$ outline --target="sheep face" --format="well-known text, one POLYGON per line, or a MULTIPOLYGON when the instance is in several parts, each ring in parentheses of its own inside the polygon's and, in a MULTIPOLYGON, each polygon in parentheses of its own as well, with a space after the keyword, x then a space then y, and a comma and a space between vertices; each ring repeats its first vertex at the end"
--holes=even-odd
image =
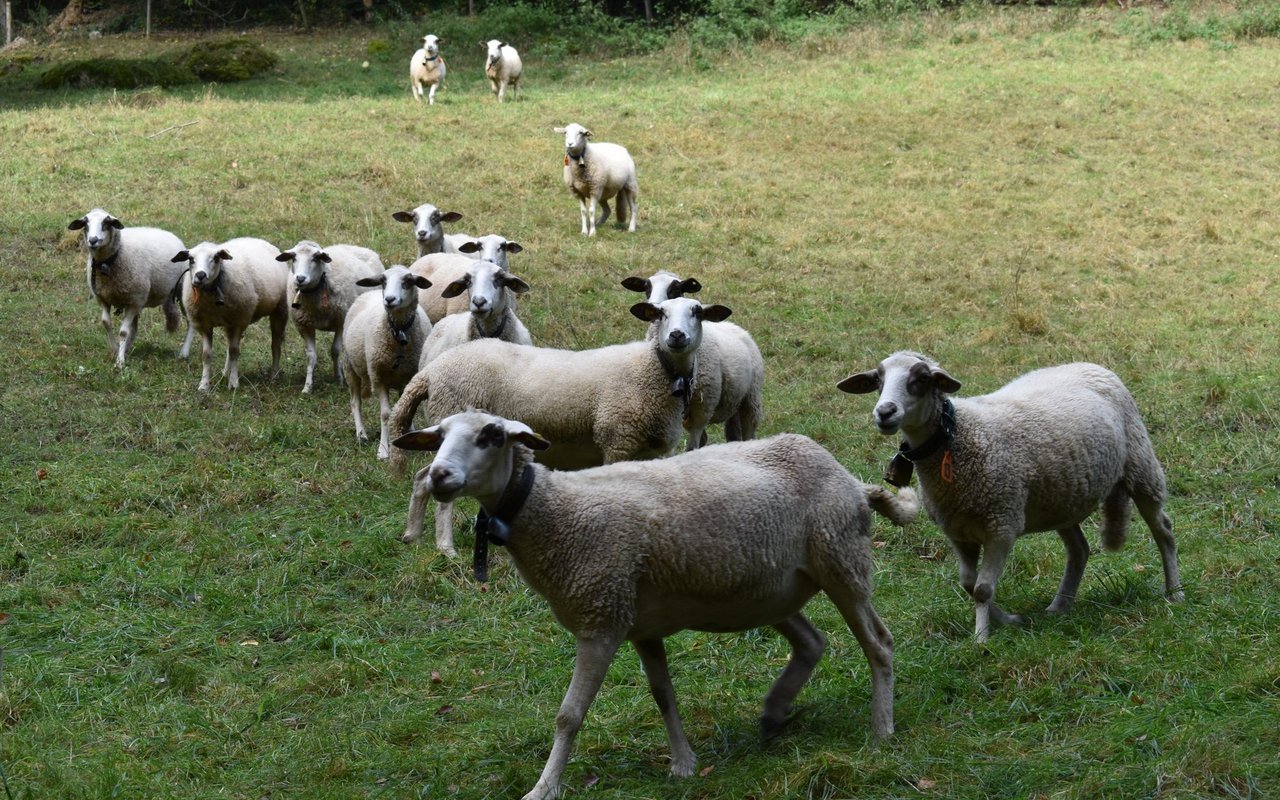
POLYGON ((292 250, 283 252, 275 259, 280 262, 290 262, 291 276, 297 291, 307 291, 317 288, 324 279, 327 264, 331 262, 331 258, 316 242, 304 241, 298 243, 292 250))
POLYGON ((711 305, 705 306, 698 301, 690 298, 673 298, 658 304, 638 303, 630 310, 639 319, 657 324, 656 339, 662 349, 677 355, 696 351, 701 342, 703 321, 718 322, 730 317, 731 309, 721 305, 711 305))
POLYGON ((694 278, 681 279, 673 273, 666 271, 660 271, 647 279, 636 277, 629 277, 620 282, 623 287, 632 291, 640 292, 646 294, 646 303, 657 304, 669 299, 680 297, 700 291, 701 287, 700 283, 694 278))
POLYGON ((512 475, 514 463, 514 445, 519 444, 537 450, 544 450, 551 445, 525 424, 480 412, 470 411, 448 417, 435 426, 411 432, 396 439, 392 444, 403 449, 438 451, 432 463, 414 476, 414 494, 429 492, 437 502, 448 503, 465 496, 496 500, 500 497, 512 475))
POLYGON ((531 288, 525 282, 494 263, 487 261, 479 261, 471 267, 463 278, 453 282, 441 292, 442 297, 449 299, 456 297, 469 290, 470 312, 477 318, 485 319, 505 313, 507 306, 505 290, 509 289, 516 294, 523 294, 531 288))
POLYGON ((493 262, 504 269, 508 268, 508 253, 518 253, 523 250, 522 246, 499 235, 489 234, 461 244, 457 248, 459 252, 471 255, 475 253, 480 260, 493 262))
POLYGON ((909 430, 923 428, 933 423, 942 394, 955 393, 962 385, 939 367, 935 362, 918 353, 900 351, 883 360, 876 369, 853 375, 840 382, 837 387, 848 393, 860 394, 879 391, 879 398, 873 412, 873 422, 883 435, 892 435, 904 428, 909 430))
POLYGON ((402 265, 395 265, 376 277, 363 278, 357 281, 356 285, 362 287, 381 287, 384 308, 390 313, 403 312, 407 309, 416 308, 418 302, 417 291, 431 287, 430 281, 424 277, 414 274, 402 265))
POLYGON ((71 222, 68 226, 68 230, 79 230, 83 229, 85 242, 89 249, 96 250, 114 245, 118 239, 117 232, 125 227, 123 223, 101 208, 95 208, 82 217, 71 222))
POLYGON ((232 261, 232 254, 213 243, 203 242, 188 250, 179 252, 171 260, 175 263, 189 261, 192 286, 199 288, 215 285, 220 277, 224 262, 232 261))
POLYGON ((501 61, 502 57, 501 51, 503 47, 507 47, 506 43, 496 39, 494 40, 489 40, 483 44, 487 49, 486 70, 492 69, 501 61))
POLYGON ((438 57, 440 41, 436 35, 429 34, 423 37, 423 50, 427 59, 430 60, 438 57))
POLYGON ((429 204, 423 204, 412 210, 396 212, 392 216, 395 221, 414 224, 415 239, 422 245, 433 244, 438 245, 443 240, 444 234, 442 223, 453 223, 462 219, 462 214, 455 212, 443 212, 433 205, 429 204))
POLYGON ((592 132, 577 123, 571 123, 564 127, 557 127, 552 130, 564 134, 566 156, 576 159, 582 159, 587 143, 587 139, 593 136, 592 132))

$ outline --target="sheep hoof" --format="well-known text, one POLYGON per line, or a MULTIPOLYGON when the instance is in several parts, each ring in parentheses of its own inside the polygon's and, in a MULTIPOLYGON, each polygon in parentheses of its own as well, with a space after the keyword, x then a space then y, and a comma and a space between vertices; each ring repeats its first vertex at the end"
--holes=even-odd
POLYGON ((1178 590, 1168 595, 1167 600, 1172 603, 1182 603, 1185 599, 1185 595, 1183 589, 1178 589, 1178 590))
POLYGON ((678 778, 690 778, 695 774, 696 766, 696 760, 691 756, 684 758, 678 758, 673 757, 670 771, 672 776, 678 778))
POLYGON ((1045 609, 1045 613, 1050 614, 1060 614, 1069 610, 1072 605, 1072 601, 1059 598, 1055 598, 1045 609))
POLYGON ((798 715, 794 714, 788 717, 786 716, 778 716, 762 715, 760 719, 761 742, 766 743, 776 738, 795 720, 798 715))
POLYGON ((421 537, 409 532, 404 532, 399 538, 400 543, 411 544, 417 541, 421 537))

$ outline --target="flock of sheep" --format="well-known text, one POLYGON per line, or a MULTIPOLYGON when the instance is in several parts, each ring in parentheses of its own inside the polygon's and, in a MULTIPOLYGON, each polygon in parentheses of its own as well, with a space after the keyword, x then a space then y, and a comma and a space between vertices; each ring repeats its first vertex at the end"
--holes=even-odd
MULTIPOLYGON (((526 799, 554 797, 577 730, 619 647, 630 640, 638 653, 667 729, 673 775, 692 776, 696 759, 682 729, 662 640, 679 630, 732 631, 771 625, 789 641, 794 654, 764 700, 761 724, 766 736, 780 732, 826 644, 801 610, 819 590, 833 600, 871 665, 871 730, 881 738, 893 733, 893 638, 872 606, 871 512, 905 526, 922 504, 907 485, 917 469, 923 504, 958 556, 961 585, 976 603, 975 638, 986 641, 992 626, 1023 621, 994 603, 997 582, 1016 539, 1026 532, 1057 530, 1067 553, 1062 582, 1047 612, 1065 612, 1074 600, 1090 550, 1079 525, 1101 507, 1101 540, 1108 551, 1123 546, 1133 504, 1151 531, 1163 561, 1166 595, 1183 599, 1162 471, 1133 398, 1113 372, 1082 362, 1033 371, 986 396, 954 398, 962 385, 931 358, 903 350, 837 384, 844 392, 878 394, 872 417, 879 433, 903 437, 886 479, 900 490, 862 484, 816 442, 795 433, 754 440, 762 411, 764 360, 750 333, 728 321, 730 309, 693 300, 699 281, 667 272, 622 281, 645 298, 629 308, 646 330, 636 341, 578 352, 537 347, 518 315, 518 300, 531 286, 511 271, 509 257, 523 248, 502 236, 443 232, 462 215, 425 204, 392 217, 412 225, 419 256, 411 265, 385 267, 372 249, 303 240, 285 251, 254 237, 185 247, 175 234, 154 228, 130 227, 98 208, 68 226, 85 233, 87 279, 118 367, 126 360, 143 307, 162 307, 170 333, 179 327, 179 302, 189 324, 181 355, 187 358, 195 332, 203 338, 202 392, 211 388, 213 330, 226 329, 226 385, 237 389, 240 337, 255 320, 270 319, 273 375, 278 373, 285 329, 291 317, 307 345, 306 394, 315 386, 316 331, 331 331, 335 380, 348 386, 356 435, 363 443, 362 397, 377 396, 380 413, 379 455, 400 475, 412 450, 435 451, 433 461, 414 475, 404 542, 421 537, 428 500, 436 500, 435 541, 454 556, 452 503, 464 496, 479 500, 474 566, 483 580, 489 543, 505 546, 518 570, 576 639, 576 662, 546 766, 526 799), (725 426, 726 444, 706 447, 708 425, 725 426), (112 331, 112 310, 124 315, 118 332, 112 331), (420 409, 428 426, 411 429, 420 409), (687 452, 673 456, 683 436, 687 452)), ((590 132, 575 123, 565 129, 564 180, 580 201, 582 233, 591 236, 608 215, 610 198, 635 231, 638 188, 634 163, 622 146, 588 142, 590 132)), ((437 38, 429 35, 412 61, 415 97, 432 99, 445 70, 437 38)), ((498 99, 520 79, 516 50, 494 39, 486 67, 498 99)))

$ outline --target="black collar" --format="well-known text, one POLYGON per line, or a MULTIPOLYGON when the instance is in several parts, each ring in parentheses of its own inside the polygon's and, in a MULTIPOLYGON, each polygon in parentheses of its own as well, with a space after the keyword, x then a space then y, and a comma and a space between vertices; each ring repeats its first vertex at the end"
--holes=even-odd
POLYGON ((105 276, 110 274, 111 269, 118 259, 120 253, 117 248, 117 251, 106 259, 98 260, 91 258, 91 266, 93 271, 100 273, 105 276))
POLYGON ((478 319, 473 314, 472 319, 474 329, 479 337, 484 338, 500 338, 505 331, 507 325, 508 317, 507 313, 504 311, 501 316, 500 323, 495 331, 491 332, 486 332, 480 327, 478 319))
POLYGON ((885 481, 899 488, 909 485, 912 476, 914 464, 930 457, 945 447, 949 447, 954 440, 956 423, 953 403, 949 399, 944 397, 941 415, 937 427, 934 432, 926 441, 913 449, 905 439, 900 444, 899 453, 895 455, 884 475, 885 481))
POLYGON ((696 353, 691 360, 690 371, 688 375, 680 375, 676 372, 675 365, 661 348, 657 346, 656 351, 660 362, 671 381, 671 395, 682 399, 684 411, 684 416, 687 417, 692 395, 694 388, 694 377, 696 373, 696 353))
POLYGON ((517 483, 508 485, 494 512, 490 514, 482 507, 477 515, 475 523, 475 538, 473 560, 473 570, 477 582, 486 582, 488 575, 488 543, 504 547, 510 539, 510 524, 522 509, 530 494, 534 483, 535 472, 532 464, 526 464, 517 483))
MULTIPOLYGON (((320 280, 313 287, 304 289, 300 288, 295 288, 295 295, 307 295, 315 293, 327 288, 327 273, 322 273, 320 280)), ((295 301, 292 305, 293 308, 301 308, 300 304, 295 301)))
MULTIPOLYGON (((192 279, 191 286, 193 294, 197 299, 200 291, 212 292, 214 296, 216 305, 224 305, 224 295, 222 290, 223 280, 225 273, 220 270, 218 276, 212 283, 201 286, 197 286, 192 279)), ((181 275, 178 282, 178 286, 182 285, 181 275)), ((183 273, 190 272, 190 265, 183 273)))
POLYGON ((401 327, 397 327, 393 318, 389 313, 387 317, 389 327, 394 338, 402 346, 408 344, 410 338, 409 333, 416 318, 416 313, 408 315, 406 323, 401 327))
POLYGON ((424 56, 424 62, 429 63, 439 59, 439 55, 430 57, 424 56))

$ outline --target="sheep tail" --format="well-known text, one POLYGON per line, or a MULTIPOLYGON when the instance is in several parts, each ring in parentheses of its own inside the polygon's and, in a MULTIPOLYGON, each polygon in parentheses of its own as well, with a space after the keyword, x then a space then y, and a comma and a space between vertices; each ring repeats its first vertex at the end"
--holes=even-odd
POLYGON ((1114 552, 1122 549, 1126 541, 1132 508, 1131 498, 1122 484, 1118 484, 1103 502, 1101 513, 1100 536, 1104 550, 1114 552))
MULTIPOLYGON (((389 437, 393 440, 408 432, 418 408, 429 397, 429 379, 426 371, 419 371, 405 387, 392 411, 388 429, 389 437)), ((392 446, 389 465, 393 475, 400 476, 404 474, 408 459, 408 452, 398 447, 392 446)))
POLYGON ((899 490, 896 495, 887 488, 877 485, 864 485, 867 500, 871 508, 897 526, 904 527, 916 518, 921 506, 918 497, 912 489, 905 487, 899 490))

